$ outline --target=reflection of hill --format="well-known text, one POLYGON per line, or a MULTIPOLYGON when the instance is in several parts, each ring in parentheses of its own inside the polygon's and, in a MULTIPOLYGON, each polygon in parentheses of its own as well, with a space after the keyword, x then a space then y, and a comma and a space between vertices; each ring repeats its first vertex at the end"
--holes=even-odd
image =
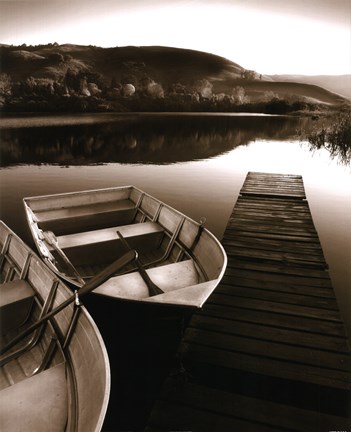
POLYGON ((122 121, 96 124, 8 129, 3 129, 1 133, 1 167, 19 164, 35 164, 84 165, 115 162, 122 163, 140 163, 163 164, 209 158, 228 151, 237 146, 246 144, 255 139, 284 139, 294 136, 299 123, 298 118, 254 116, 203 116, 199 115, 183 116, 166 115, 160 116, 145 115, 122 121))

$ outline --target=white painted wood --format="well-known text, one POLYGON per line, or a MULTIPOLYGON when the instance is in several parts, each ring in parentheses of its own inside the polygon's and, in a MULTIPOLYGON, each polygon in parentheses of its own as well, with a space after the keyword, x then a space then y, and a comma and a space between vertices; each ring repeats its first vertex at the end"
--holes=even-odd
POLYGON ((34 297, 35 293, 31 287, 26 281, 22 280, 16 280, 0 285, 0 308, 5 306, 16 302, 34 297))
POLYGON ((127 187, 102 189, 101 190, 83 191, 68 193, 24 198, 24 202, 35 212, 44 210, 55 209, 60 209, 60 208, 104 202, 129 199, 131 191, 131 186, 125 186, 127 187))
MULTIPOLYGON (((166 292, 180 289, 189 285, 195 285, 198 281, 198 275, 192 260, 188 260, 177 263, 170 264, 146 270, 147 273, 153 282, 161 289, 166 292)), ((121 298, 133 300, 140 300, 149 296, 148 289, 138 271, 112 278, 93 291, 97 294, 103 295, 115 298, 121 298)))
POLYGON ((141 224, 134 224, 97 230, 74 234, 67 235, 58 237, 58 243, 61 249, 68 248, 115 240, 119 241, 117 230, 119 230, 125 238, 140 236, 164 231, 158 224, 151 222, 146 222, 141 224))
MULTIPOLYGON (((77 432, 99 432, 102 427, 108 403, 110 388, 110 372, 108 356, 103 340, 96 325, 85 308, 81 305, 81 312, 72 338, 67 348, 66 364, 70 374, 63 374, 64 380, 47 380, 41 385, 42 372, 34 377, 32 382, 28 377, 40 363, 48 343, 53 335, 54 328, 46 325, 44 334, 39 343, 29 351, 20 353, 20 357, 11 360, 0 368, 0 379, 2 388, 8 387, 8 392, 0 393, 6 401, 14 405, 6 405, 0 399, 0 431, 49 431, 64 430, 77 430, 77 432), (69 402, 66 398, 65 407, 66 411, 53 418, 56 408, 51 402, 53 396, 69 392, 69 402), (15 415, 11 419, 1 418, 1 414, 8 412, 15 415), (40 423, 33 423, 29 414, 32 410, 40 423), (76 421, 71 415, 72 409, 76 411, 76 421), (51 419, 55 422, 54 426, 46 422, 51 419), (21 401, 21 406, 17 407, 17 401, 21 401), (72 426, 77 421, 77 429, 72 426), (69 421, 67 425, 67 409, 69 421), (40 420, 39 415, 46 418, 40 420), (65 379, 72 376, 73 380, 65 379), (38 351, 41 355, 34 355, 38 351)), ((40 300, 44 302, 53 283, 58 283, 53 308, 67 299, 73 294, 63 282, 58 282, 57 276, 27 247, 19 237, 0 221, 0 251, 9 233, 11 240, 8 250, 11 256, 5 255, 5 262, 1 270, 3 276, 10 264, 15 267, 14 278, 18 277, 29 253, 31 257, 28 271, 25 275, 25 281, 29 283, 40 300)), ((71 304, 50 319, 55 321, 55 329, 59 329, 64 336, 66 334, 73 315, 73 306, 71 304)), ((47 373, 51 376, 52 368, 63 361, 62 351, 57 348, 47 373)), ((40 308, 33 308, 35 313, 34 320, 38 319, 40 308)), ((2 342, 11 340, 13 336, 7 335, 2 342)), ((11 283, 15 285, 23 283, 16 280, 11 283)))
POLYGON ((65 369, 64 363, 59 365, 24 380, 12 386, 6 388, 0 391, 0 430, 6 432, 34 431, 37 432, 61 432, 65 430, 68 413, 68 402, 65 369))
POLYGON ((61 219, 76 217, 88 216, 92 215, 124 210, 133 209, 135 206, 131 201, 127 200, 121 200, 117 201, 111 201, 99 203, 94 203, 78 205, 56 209, 38 211, 36 215, 38 222, 57 220, 57 223, 61 219))
MULTIPOLYGON (((35 219, 39 208, 45 209, 44 201, 49 200, 52 209, 55 209, 54 200, 67 203, 77 198, 77 203, 90 203, 94 206, 95 199, 101 206, 107 196, 112 200, 114 195, 128 193, 128 198, 138 209, 133 225, 122 225, 111 228, 102 228, 110 225, 108 224, 102 225, 100 230, 77 233, 67 234, 63 230, 58 238, 59 247, 65 251, 75 266, 92 266, 96 264, 103 264, 102 260, 113 257, 120 252, 118 248, 117 228, 122 234, 135 247, 142 253, 149 253, 154 248, 161 247, 165 252, 163 258, 169 261, 176 261, 184 257, 192 258, 201 276, 197 282, 201 283, 207 280, 216 280, 212 287, 213 290, 223 275, 227 264, 226 254, 221 244, 208 230, 200 228, 199 224, 175 209, 146 193, 132 186, 123 188, 114 188, 106 189, 105 196, 101 191, 87 191, 70 194, 51 195, 47 197, 28 198, 24 201, 31 209, 27 208, 27 218, 34 238, 42 254, 53 270, 68 281, 80 287, 79 280, 59 272, 55 264, 54 258, 50 255, 50 251, 43 247, 40 237, 40 230, 35 219), (151 236, 133 230, 144 229, 152 222, 145 222, 145 212, 154 223, 152 233, 158 232, 163 229, 167 232, 162 238, 162 242, 160 247, 161 236, 155 235, 151 236), (156 224, 161 225, 157 230, 156 224), (34 217, 30 216, 33 211, 34 217)), ((130 293, 127 288, 125 292, 119 291, 118 297, 125 295, 130 299, 130 293)), ((133 283, 138 287, 143 285, 131 280, 132 276, 128 283, 133 283)), ((101 221, 95 221, 97 227, 104 222, 103 216, 101 221)), ((141 298, 142 292, 135 294, 135 298, 141 298)), ((120 224, 129 222, 120 220, 120 224)), ((79 229, 79 221, 76 228, 79 229)), ((85 229, 82 224, 81 230, 85 229)))
POLYGON ((6 333, 19 327, 26 322, 30 314, 30 313, 34 299, 35 293, 29 284, 23 280, 15 280, 0 285, 0 336, 5 335, 6 333))
POLYGON ((218 282, 217 280, 213 280, 186 287, 155 296, 143 299, 144 302, 167 304, 175 305, 190 306, 198 308, 201 308, 204 303, 212 292, 216 286, 218 282))

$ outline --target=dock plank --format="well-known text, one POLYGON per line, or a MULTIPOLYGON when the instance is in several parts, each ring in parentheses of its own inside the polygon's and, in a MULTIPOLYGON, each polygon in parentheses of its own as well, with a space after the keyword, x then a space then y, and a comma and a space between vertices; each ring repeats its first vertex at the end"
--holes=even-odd
POLYGON ((298 329, 290 329, 271 326, 267 326, 247 321, 243 322, 238 319, 234 316, 230 318, 226 318, 210 315, 210 312, 195 315, 191 321, 189 328, 193 328, 211 330, 228 334, 233 334, 252 339, 257 339, 258 335, 263 340, 278 342, 284 345, 300 346, 315 349, 340 353, 349 353, 348 340, 344 337, 329 336, 325 334, 319 335, 310 331, 301 331, 298 329))
POLYGON ((201 329, 189 328, 184 338, 184 342, 192 343, 195 339, 200 346, 220 349, 233 352, 249 354, 254 356, 261 364, 263 359, 270 358, 282 360, 305 365, 305 371, 308 372, 308 365, 319 368, 325 368, 342 371, 349 371, 351 364, 350 358, 347 354, 334 352, 332 353, 324 352, 322 356, 319 349, 305 348, 288 344, 283 344, 280 342, 262 341, 259 332, 256 338, 248 338, 241 335, 234 335, 225 333, 222 331, 216 331, 201 329))
POLYGON ((278 284, 290 287, 297 290, 302 289, 301 287, 317 287, 326 288, 326 291, 332 291, 332 294, 335 298, 335 295, 332 289, 331 281, 329 277, 315 278, 296 275, 292 275, 287 273, 284 274, 284 280, 282 280, 281 275, 270 272, 255 271, 253 270, 249 271, 241 268, 227 267, 226 271, 225 276, 231 277, 232 276, 236 278, 239 277, 246 278, 251 280, 255 280, 259 283, 262 283, 262 286, 273 286, 274 284, 278 284))
POLYGON ((287 316, 293 316, 325 320, 339 323, 342 322, 340 316, 339 311, 316 308, 317 307, 307 307, 292 303, 282 303, 278 301, 270 301, 259 298, 241 297, 232 295, 227 295, 216 291, 209 298, 208 303, 212 304, 249 309, 257 311, 264 311, 272 313, 279 313, 287 316))
POLYGON ((306 198, 302 177, 298 175, 259 173, 248 173, 227 225, 222 242, 228 257, 228 265, 224 277, 201 311, 194 314, 185 331, 178 353, 182 366, 187 372, 185 380, 177 381, 172 375, 160 394, 151 415, 148 430, 187 430, 298 431, 348 430, 350 426, 351 355, 349 342, 332 286, 325 258, 306 198))
POLYGON ((280 328, 291 329, 297 330, 303 332, 305 331, 314 333, 320 335, 325 335, 341 337, 345 336, 345 330, 344 325, 340 322, 334 322, 331 327, 330 322, 320 319, 312 319, 299 316, 290 315, 288 319, 286 315, 281 313, 273 313, 262 310, 248 309, 230 306, 225 306, 208 303, 204 311, 208 314, 217 317, 223 317, 229 319, 234 316, 237 319, 243 322, 255 323, 264 326, 272 326, 280 328))
POLYGON ((187 357, 189 362, 199 364, 203 364, 207 366, 209 374, 215 374, 213 366, 223 368, 253 373, 257 375, 262 375, 270 377, 275 377, 296 382, 312 384, 328 388, 350 390, 351 388, 350 384, 347 380, 347 371, 340 371, 328 368, 318 367, 309 367, 305 364, 284 361, 280 358, 274 357, 258 357, 253 354, 245 352, 235 352, 220 348, 216 346, 202 345, 191 341, 182 343, 180 353, 187 357))
POLYGON ((338 306, 335 298, 325 298, 317 296, 310 296, 303 294, 281 292, 281 296, 277 296, 277 290, 266 290, 253 288, 249 286, 240 286, 236 280, 235 282, 235 288, 230 282, 226 285, 224 281, 216 292, 220 294, 236 296, 247 298, 259 299, 287 304, 293 304, 303 306, 334 310, 334 311, 338 311, 338 306))

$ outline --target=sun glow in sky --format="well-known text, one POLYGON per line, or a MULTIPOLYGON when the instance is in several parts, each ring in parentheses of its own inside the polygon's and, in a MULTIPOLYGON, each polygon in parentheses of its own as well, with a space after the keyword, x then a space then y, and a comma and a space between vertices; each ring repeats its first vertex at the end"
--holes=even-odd
POLYGON ((101 0, 97 3, 90 0, 46 0, 0 1, 0 43, 19 45, 24 43, 33 45, 52 42, 100 46, 104 47, 134 45, 138 46, 159 45, 193 49, 212 53, 225 57, 246 68, 269 74, 281 73, 314 75, 351 73, 351 0, 290 0, 281 1, 275 0, 220 0, 216 1, 180 0, 161 1, 157 0, 101 0))

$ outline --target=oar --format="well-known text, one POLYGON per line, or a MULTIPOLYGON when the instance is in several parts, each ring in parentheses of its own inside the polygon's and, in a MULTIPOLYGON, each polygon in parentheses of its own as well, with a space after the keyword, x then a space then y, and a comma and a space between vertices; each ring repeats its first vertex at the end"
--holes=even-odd
MULTIPOLYGON (((138 270, 148 289, 150 297, 165 293, 155 284, 154 284, 145 270, 139 260, 137 255, 135 262, 138 270)), ((121 233, 117 230, 117 234, 125 248, 128 250, 132 250, 132 249, 121 233)))
POLYGON ((42 233, 45 240, 48 245, 52 246, 63 260, 68 267, 74 274, 80 283, 83 285, 86 283, 72 263, 60 247, 58 243, 57 239, 54 233, 50 231, 46 231, 42 233))
POLYGON ((78 292, 76 292, 62 303, 31 325, 2 348, 0 350, 0 355, 1 355, 11 348, 39 327, 45 322, 77 299, 78 293, 80 297, 92 291, 111 277, 115 273, 119 271, 119 270, 133 261, 137 258, 137 254, 135 250, 130 250, 120 258, 111 264, 83 286, 78 292))

